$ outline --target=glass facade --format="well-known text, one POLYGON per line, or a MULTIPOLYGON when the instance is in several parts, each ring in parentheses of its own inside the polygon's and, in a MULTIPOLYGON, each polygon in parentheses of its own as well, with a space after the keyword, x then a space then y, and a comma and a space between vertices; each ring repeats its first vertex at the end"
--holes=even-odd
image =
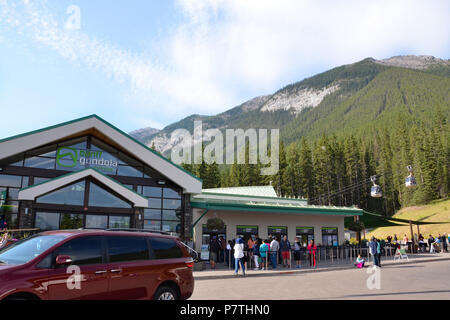
POLYGON ((86 183, 84 180, 71 185, 70 185, 37 198, 36 201, 38 203, 57 204, 66 205, 84 206, 85 188, 86 183))
POLYGON ((28 177, 23 177, 18 175, 14 175, 0 174, 0 192, 6 192, 6 200, 4 204, 0 209, 0 227, 5 227, 9 229, 14 229, 18 228, 18 219, 19 205, 18 196, 19 190, 24 187, 28 186, 28 177))
MULTIPOLYGON (((180 215, 182 208, 182 196, 181 189, 172 187, 159 172, 93 136, 89 135, 33 149, 13 157, 8 162, 3 164, 12 169, 9 174, 0 174, 0 191, 7 191, 7 206, 3 206, 0 210, 0 222, 5 221, 8 228, 18 227, 19 209, 18 195, 21 188, 43 183, 62 175, 88 168, 93 168, 111 177, 121 183, 126 187, 148 198, 148 209, 143 210, 144 228, 149 229, 175 232, 180 229, 180 215), (160 180, 164 180, 164 185, 159 184, 160 180)), ((33 225, 27 226, 48 230, 85 227, 97 229, 112 228, 129 228, 132 224, 132 217, 135 213, 132 204, 94 180, 86 179, 53 191, 38 197, 30 208, 33 219, 33 225), (109 212, 108 208, 114 209, 109 212)))
POLYGON ((132 208, 131 204, 130 204, 109 192, 91 181, 89 192, 89 206, 103 207, 124 208, 132 208))
POLYGON ((163 187, 138 186, 136 191, 149 199, 149 209, 144 209, 144 229, 179 233, 180 223, 180 216, 182 209, 181 192, 178 191, 171 188, 163 187))
POLYGON ((322 228, 322 245, 327 246, 338 246, 338 229, 336 228, 322 228))

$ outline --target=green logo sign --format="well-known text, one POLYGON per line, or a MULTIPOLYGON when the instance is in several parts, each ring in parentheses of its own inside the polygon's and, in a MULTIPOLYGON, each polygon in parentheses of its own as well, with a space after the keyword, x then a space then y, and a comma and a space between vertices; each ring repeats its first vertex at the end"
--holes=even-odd
POLYGON ((57 165, 61 166, 62 167, 72 168, 76 166, 78 161, 78 154, 76 149, 68 147, 62 147, 57 150, 56 161, 57 165), (64 164, 59 160, 65 160, 64 164))

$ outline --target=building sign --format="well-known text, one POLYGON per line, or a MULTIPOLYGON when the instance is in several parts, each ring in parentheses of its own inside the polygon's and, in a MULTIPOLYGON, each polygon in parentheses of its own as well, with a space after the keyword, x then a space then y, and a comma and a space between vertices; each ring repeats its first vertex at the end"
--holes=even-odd
POLYGON ((268 227, 268 234, 278 234, 287 235, 287 227, 271 226, 273 227, 268 227))
POLYGON ((314 228, 312 227, 296 227, 296 235, 309 234, 314 235, 314 228))
POLYGON ((74 168, 78 166, 85 167, 90 167, 106 172, 114 172, 118 165, 117 159, 107 157, 113 157, 103 153, 103 151, 82 150, 69 147, 61 147, 57 149, 56 162, 57 166, 64 168, 74 168))
POLYGON ((249 234, 258 235, 258 226, 237 226, 237 234, 249 234))
POLYGON ((322 234, 327 235, 337 235, 338 233, 338 232, 337 228, 322 228, 322 234))
POLYGON ((215 229, 211 230, 207 228, 206 224, 203 224, 202 227, 202 233, 205 234, 226 234, 226 226, 222 229, 215 229))

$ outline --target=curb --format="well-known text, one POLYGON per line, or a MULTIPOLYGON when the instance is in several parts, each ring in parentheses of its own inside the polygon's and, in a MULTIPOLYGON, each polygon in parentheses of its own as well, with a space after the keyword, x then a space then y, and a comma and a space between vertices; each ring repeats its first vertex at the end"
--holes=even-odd
MULTIPOLYGON (((347 265, 347 266, 338 267, 309 269, 300 270, 278 271, 270 271, 266 273, 246 273, 245 278, 254 277, 262 277, 281 276, 286 275, 286 276, 306 273, 319 272, 336 271, 354 269, 356 267, 347 265)), ((403 260, 397 261, 387 261, 383 264, 384 266, 397 265, 401 265, 442 261, 450 260, 450 257, 443 257, 439 258, 429 258, 418 261, 415 261, 412 259, 408 261, 403 260)), ((198 276, 193 275, 195 281, 205 280, 222 279, 227 279, 244 278, 241 273, 236 277, 231 269, 230 274, 222 275, 198 276)), ((366 265, 368 266, 372 266, 372 263, 366 265)))

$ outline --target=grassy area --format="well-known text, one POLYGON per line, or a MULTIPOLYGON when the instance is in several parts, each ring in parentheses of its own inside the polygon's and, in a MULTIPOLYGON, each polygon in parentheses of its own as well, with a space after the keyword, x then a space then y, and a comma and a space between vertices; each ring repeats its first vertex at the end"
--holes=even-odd
MULTIPOLYGON (((405 208, 396 213, 392 218, 425 222, 441 222, 443 223, 436 224, 420 225, 419 229, 425 238, 430 234, 434 236, 445 233, 450 234, 450 200, 440 200, 424 206, 411 207, 405 208)), ((376 228, 366 235, 366 238, 373 236, 386 239, 385 238, 389 235, 393 236, 395 233, 400 240, 405 233, 410 238, 410 228, 408 223, 399 222, 397 221, 391 225, 383 225, 383 221, 379 221, 374 224, 366 224, 366 227, 372 227, 376 228)), ((413 232, 417 234, 417 226, 413 224, 413 232)), ((375 216, 368 219, 376 220, 375 216)))

